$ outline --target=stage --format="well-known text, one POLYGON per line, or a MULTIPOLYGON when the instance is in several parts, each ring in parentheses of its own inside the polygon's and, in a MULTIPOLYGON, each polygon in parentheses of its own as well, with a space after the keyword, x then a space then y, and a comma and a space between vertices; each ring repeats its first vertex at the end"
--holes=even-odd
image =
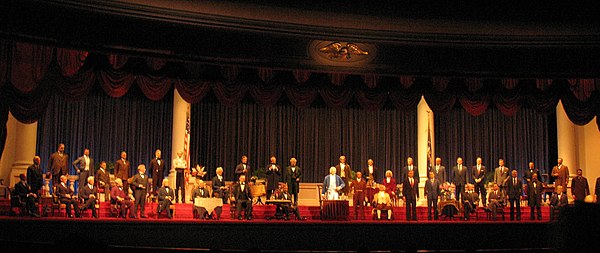
POLYGON ((89 210, 84 218, 65 218, 63 212, 54 217, 35 218, 8 216, 0 216, 0 244, 6 247, 23 247, 40 252, 65 243, 80 250, 96 249, 100 251, 129 251, 158 252, 183 250, 190 251, 206 251, 210 250, 233 251, 257 250, 278 252, 283 251, 405 251, 430 250, 437 251, 498 251, 553 252, 563 242, 557 239, 561 222, 549 222, 548 207, 544 207, 543 220, 529 220, 529 207, 523 207, 522 221, 509 221, 509 213, 506 207, 506 220, 490 221, 486 217, 472 218, 468 221, 457 219, 427 220, 426 207, 418 207, 418 221, 405 221, 404 207, 394 207, 395 216, 392 221, 370 219, 370 207, 365 210, 366 220, 356 220, 351 206, 349 220, 325 221, 318 219, 319 206, 300 206, 301 214, 308 220, 265 220, 274 214, 274 205, 255 205, 253 221, 231 219, 228 205, 223 205, 223 213, 220 220, 200 220, 192 218, 191 204, 177 204, 175 218, 171 220, 164 218, 156 219, 153 210, 156 206, 148 205, 146 209, 149 218, 137 219, 107 217, 106 203, 102 203, 101 218, 91 219, 89 210))

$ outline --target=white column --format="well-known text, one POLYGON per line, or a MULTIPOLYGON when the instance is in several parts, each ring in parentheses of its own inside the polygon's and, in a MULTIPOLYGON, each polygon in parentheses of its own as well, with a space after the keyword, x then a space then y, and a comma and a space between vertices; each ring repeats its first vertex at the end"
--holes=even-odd
MULTIPOLYGON (((177 152, 183 151, 184 145, 184 140, 186 128, 186 112, 190 103, 186 102, 180 95, 176 88, 174 91, 173 110, 172 140, 171 161, 177 157, 177 152)), ((176 174, 171 163, 171 167, 169 171, 169 180, 172 188, 175 189, 176 178, 176 174)))
POLYGON ((10 166, 9 186, 12 186, 19 181, 19 174, 26 174, 26 170, 33 162, 32 160, 35 155, 36 150, 37 132, 37 123, 28 124, 24 124, 15 119, 10 113, 7 125, 7 141, 5 145, 5 151, 2 160, 3 165, 12 161, 11 168, 10 166))
POLYGON ((562 157, 564 164, 569 167, 569 173, 571 177, 575 175, 576 168, 579 168, 579 163, 578 154, 579 152, 577 142, 577 126, 571 122, 566 113, 563 107, 562 102, 559 102, 557 106, 556 112, 557 122, 557 135, 558 157, 562 157))
POLYGON ((420 186, 419 184, 421 198, 418 205, 426 205, 426 201, 424 197, 424 184, 426 180, 427 176, 427 149, 428 131, 428 127, 431 132, 432 136, 432 153, 434 148, 433 143, 434 143, 433 132, 433 113, 428 105, 422 95, 420 102, 417 106, 417 131, 418 153, 418 165, 420 180, 420 186))

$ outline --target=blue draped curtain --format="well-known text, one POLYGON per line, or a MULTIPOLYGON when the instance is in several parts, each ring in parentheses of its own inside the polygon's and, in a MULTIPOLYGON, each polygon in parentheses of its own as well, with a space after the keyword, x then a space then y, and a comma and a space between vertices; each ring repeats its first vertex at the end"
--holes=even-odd
MULTIPOLYGON (((50 154, 56 151, 59 143, 64 143, 66 147, 65 151, 70 157, 70 162, 82 155, 85 148, 89 148, 96 168, 102 160, 112 164, 119 158, 121 151, 126 151, 132 164, 131 173, 137 172, 137 165, 142 163, 148 165, 153 156, 156 149, 161 149, 163 158, 171 158, 172 117, 173 99, 172 90, 161 100, 155 102, 149 100, 142 95, 140 90, 133 87, 125 96, 118 98, 111 98, 97 86, 91 93, 79 102, 67 102, 58 95, 53 96, 42 118, 38 121, 37 144, 37 153, 41 158, 42 167, 47 170, 47 165, 50 154)), ((69 174, 76 174, 72 166, 69 174)))
POLYGON ((235 167, 243 154, 249 156, 249 164, 253 169, 264 168, 269 162, 270 156, 275 155, 279 164, 287 167, 291 156, 296 157, 299 165, 304 171, 304 182, 321 182, 328 172, 328 167, 338 163, 339 155, 345 155, 354 171, 365 169, 368 158, 373 159, 380 170, 391 169, 397 174, 398 167, 402 166, 407 156, 417 156, 416 125, 416 109, 404 111, 393 109, 385 109, 374 111, 352 108, 336 109, 325 107, 300 108, 290 105, 278 105, 271 107, 263 107, 253 103, 242 103, 231 108, 215 102, 205 102, 192 105, 191 162, 204 164, 209 170, 209 177, 215 176, 215 168, 220 166, 224 168, 224 175, 227 180, 233 180, 235 167))
POLYGON ((448 112, 435 114, 435 154, 443 159, 443 163, 447 168, 449 179, 451 179, 451 169, 456 163, 457 156, 463 157, 463 165, 473 166, 477 157, 481 157, 488 170, 488 178, 493 178, 493 171, 498 165, 499 158, 505 159, 505 165, 512 169, 516 169, 521 177, 531 161, 535 163, 541 174, 551 173, 552 166, 556 164, 557 153, 556 120, 555 114, 544 115, 531 108, 525 107, 520 110, 513 116, 507 116, 503 114, 496 107, 491 107, 484 113, 478 116, 473 116, 461 108, 456 107, 448 112))

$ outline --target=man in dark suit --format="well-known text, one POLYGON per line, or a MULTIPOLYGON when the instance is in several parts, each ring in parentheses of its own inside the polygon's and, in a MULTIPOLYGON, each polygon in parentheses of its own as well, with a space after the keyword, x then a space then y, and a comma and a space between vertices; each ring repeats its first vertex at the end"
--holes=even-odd
POLYGON ((270 157, 270 163, 265 166, 266 170, 266 184, 267 182, 266 189, 267 199, 271 199, 271 195, 275 190, 279 189, 279 184, 281 176, 281 170, 280 166, 276 163, 276 158, 277 157, 274 156, 270 157))
POLYGON ((240 175, 245 175, 245 177, 248 181, 250 179, 252 175, 252 171, 251 167, 247 164, 248 162, 248 157, 245 155, 244 154, 241 158, 241 163, 236 166, 235 171, 236 178, 239 178, 240 175))
POLYGON ((554 212, 558 211, 558 212, 562 211, 562 209, 568 205, 568 197, 567 195, 562 188, 562 185, 557 185, 555 193, 551 196, 550 203, 550 215, 551 215, 550 219, 554 221, 554 212))
POLYGON ((166 210, 167 216, 169 219, 173 219, 170 209, 171 204, 172 206, 172 201, 175 199, 174 190, 169 187, 169 180, 165 177, 161 182, 161 186, 158 190, 158 202, 157 213, 156 218, 158 218, 160 214, 163 210, 166 210))
POLYGON ((41 194, 40 193, 40 189, 42 188, 43 184, 43 174, 42 170, 40 166, 40 162, 41 158, 39 156, 35 156, 33 159, 33 164, 27 168, 27 182, 29 185, 31 192, 36 194, 37 195, 41 194))
MULTIPOLYGON (((299 211, 298 207, 292 203, 285 203, 287 204, 283 204, 277 205, 276 212, 277 213, 279 213, 283 215, 285 220, 289 220, 290 213, 294 213, 296 220, 306 220, 306 218, 305 217, 301 217, 299 211)), ((292 194, 290 194, 287 185, 283 184, 281 189, 279 192, 279 190, 275 192, 275 199, 280 200, 292 200, 292 194)))
POLYGON ((96 171, 95 180, 97 183, 98 187, 102 188, 104 189, 105 201, 108 202, 109 200, 111 188, 110 190, 110 176, 108 172, 106 170, 106 163, 107 162, 103 161, 101 163, 100 161, 99 169, 96 171))
POLYGON ((555 179, 554 184, 557 185, 561 185, 564 192, 566 193, 569 179, 569 167, 563 164, 563 159, 558 157, 557 161, 557 165, 553 167, 551 175, 555 179))
MULTIPOLYGON (((340 156, 339 159, 339 163, 335 166, 337 173, 337 175, 341 178, 344 183, 344 185, 349 185, 349 180, 351 177, 352 170, 350 165, 346 163, 346 157, 344 156, 340 156)), ((340 193, 344 195, 348 195, 349 191, 349 187, 345 187, 344 189, 343 187, 340 193)))
POLYGON ((474 191, 474 185, 472 184, 467 184, 465 193, 463 193, 461 201, 462 201, 464 218, 465 222, 469 218, 469 214, 472 213, 476 212, 476 210, 479 200, 479 194, 474 191))
POLYGON ((67 177, 63 174, 60 178, 60 183, 56 187, 56 194, 59 198, 61 203, 66 204, 66 216, 73 219, 73 215, 71 213, 71 207, 73 207, 76 217, 80 217, 80 211, 77 199, 73 195, 73 191, 67 184, 67 177))
POLYGON ((111 197, 111 203, 120 205, 120 215, 124 220, 127 216, 127 210, 130 209, 130 218, 134 218, 134 214, 132 211, 132 207, 133 203, 132 200, 132 196, 126 193, 125 193, 122 180, 118 177, 115 181, 116 186, 112 187, 110 195, 111 197))
POLYGON ((127 153, 123 150, 120 155, 120 159, 115 162, 115 167, 114 169, 115 177, 121 179, 123 183, 123 189, 127 195, 129 191, 128 177, 129 179, 130 175, 130 163, 127 159, 127 153))
POLYGON ((296 206, 298 204, 299 182, 300 184, 302 177, 302 172, 301 168, 297 165, 297 161, 295 157, 290 158, 290 165, 286 167, 286 171, 284 174, 284 181, 287 185, 289 190, 289 193, 293 195, 293 202, 296 206))
POLYGON ((400 177, 400 182, 403 182, 406 177, 408 176, 408 172, 410 171, 414 171, 414 180, 415 178, 417 185, 419 182, 419 172, 417 166, 414 165, 414 161, 412 157, 408 157, 407 160, 407 166, 404 166, 402 169, 400 177))
POLYGON ((225 181, 223 175, 223 168, 221 167, 217 167, 216 170, 216 176, 212 178, 212 182, 213 194, 214 197, 218 197, 223 199, 223 203, 227 203, 227 199, 229 195, 228 187, 225 185, 225 181))
POLYGON ((440 181, 435 178, 435 173, 433 170, 428 173, 429 178, 426 180, 425 185, 424 192, 427 199, 428 220, 432 220, 432 211, 434 220, 438 220, 438 207, 437 209, 438 198, 440 195, 440 181))
POLYGON ((98 192, 96 187, 94 187, 94 177, 90 175, 87 179, 87 184, 80 186, 79 195, 79 197, 83 199, 83 202, 82 211, 86 209, 91 209, 92 211, 92 215, 94 218, 98 218, 98 215, 96 209, 97 198, 97 194, 98 192))
POLYGON ((138 173, 133 177, 132 184, 134 188, 134 199, 135 197, 133 211, 134 216, 138 215, 137 214, 138 206, 140 207, 140 218, 148 218, 145 214, 145 206, 147 194, 147 188, 149 187, 148 178, 146 174, 146 169, 144 164, 140 164, 138 167, 138 173))
POLYGON ((435 161, 435 166, 430 170, 434 172, 435 176, 436 179, 440 181, 440 183, 443 183, 448 181, 446 178, 446 167, 441 164, 442 160, 440 157, 437 157, 435 161))
POLYGON ((455 195, 457 200, 458 200, 462 199, 460 195, 464 192, 464 186, 466 185, 467 181, 467 167, 463 164, 463 160, 460 156, 457 159, 457 165, 453 167, 453 182, 456 188, 455 187, 456 192, 455 195))
POLYGON ((476 160, 476 165, 473 166, 471 171, 472 177, 474 184, 475 191, 478 195, 481 194, 482 204, 483 202, 485 207, 486 199, 486 195, 487 195, 485 186, 486 182, 487 171, 485 166, 482 163, 482 158, 478 157, 476 160))
POLYGON ((579 204, 584 203, 584 200, 587 195, 590 195, 590 192, 588 183, 587 178, 583 177, 582 174, 582 170, 578 168, 577 172, 577 176, 576 176, 572 179, 571 188, 571 193, 573 197, 576 204, 579 204))
POLYGON ((37 193, 32 191, 27 181, 27 177, 23 174, 19 174, 20 182, 16 183, 14 187, 14 194, 19 196, 20 201, 25 202, 26 211, 29 215, 33 217, 39 217, 39 212, 35 204, 36 199, 38 195, 37 193))
POLYGON ((232 199, 236 204, 236 214, 239 220, 242 220, 241 212, 244 207, 244 214, 246 219, 252 220, 252 197, 249 186, 246 182, 246 177, 243 173, 239 177, 239 182, 234 185, 232 191, 232 199))
POLYGON ((539 177, 540 175, 539 171, 535 166, 534 162, 529 162, 528 166, 530 167, 525 171, 524 176, 525 181, 526 179, 526 183, 527 183, 531 182, 532 178, 532 176, 534 173, 538 175, 538 181, 541 181, 539 177))
POLYGON ((505 162, 503 159, 499 159, 499 165, 496 169, 495 167, 494 178, 494 183, 498 184, 500 190, 505 196, 506 194, 506 189, 507 181, 509 177, 509 173, 510 169, 509 168, 505 166, 505 162))
POLYGON ((531 179, 528 183, 528 204, 530 207, 530 219, 534 221, 534 208, 537 212, 537 219, 540 220, 542 219, 541 209, 542 195, 542 183, 538 179, 538 174, 534 172, 531 176, 531 179))
POLYGON ((403 200, 406 206, 406 220, 412 220, 417 221, 416 208, 416 203, 419 197, 419 193, 418 182, 414 175, 414 170, 409 170, 407 176, 404 180, 403 187, 403 200))
POLYGON ((508 198, 510 205, 510 219, 514 221, 514 213, 516 208, 517 221, 521 219, 520 200, 523 191, 522 187, 522 183, 520 181, 517 176, 518 175, 516 170, 512 170, 511 175, 507 182, 507 192, 508 198))
POLYGON ((505 196, 503 192, 499 190, 499 187, 497 183, 494 183, 493 188, 493 189, 489 194, 488 202, 489 200, 488 207, 492 214, 492 220, 495 221, 496 219, 497 210, 500 209, 504 208, 504 206, 505 196))
POLYGON ((164 161, 161 157, 161 151, 162 150, 158 149, 155 152, 155 157, 150 161, 149 168, 152 174, 153 186, 152 191, 156 193, 161 186, 161 185, 164 178, 164 169, 165 165, 164 161))
POLYGON ((350 186, 353 190, 354 194, 353 195, 353 203, 354 207, 355 219, 358 219, 359 208, 360 209, 360 213, 363 220, 365 219, 364 213, 365 211, 365 206, 364 201, 365 203, 366 180, 362 177, 362 172, 358 171, 356 173, 356 179, 351 182, 350 186))
POLYGON ((90 156, 90 150, 86 148, 85 150, 84 148, 84 154, 80 157, 77 158, 72 164, 74 168, 79 176, 78 183, 78 187, 82 187, 86 184, 88 176, 93 176, 94 164, 93 160, 90 156))
POLYGON ((68 154, 64 153, 65 147, 63 143, 59 144, 57 152, 51 154, 49 161, 49 167, 52 174, 52 185, 55 186, 60 184, 60 176, 68 174, 68 154))

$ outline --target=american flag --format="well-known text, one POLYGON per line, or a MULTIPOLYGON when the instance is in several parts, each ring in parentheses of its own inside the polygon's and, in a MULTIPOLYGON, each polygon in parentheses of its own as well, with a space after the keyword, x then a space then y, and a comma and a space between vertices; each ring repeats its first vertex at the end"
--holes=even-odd
POLYGON ((187 166, 190 166, 190 152, 189 148, 190 136, 190 112, 191 106, 192 105, 188 104, 186 110, 186 127, 184 139, 184 149, 183 149, 186 161, 187 166))
POLYGON ((427 164, 429 171, 433 167, 433 163, 434 161, 432 147, 431 134, 430 125, 429 112, 428 114, 428 127, 427 132, 428 130, 427 149, 427 164))

